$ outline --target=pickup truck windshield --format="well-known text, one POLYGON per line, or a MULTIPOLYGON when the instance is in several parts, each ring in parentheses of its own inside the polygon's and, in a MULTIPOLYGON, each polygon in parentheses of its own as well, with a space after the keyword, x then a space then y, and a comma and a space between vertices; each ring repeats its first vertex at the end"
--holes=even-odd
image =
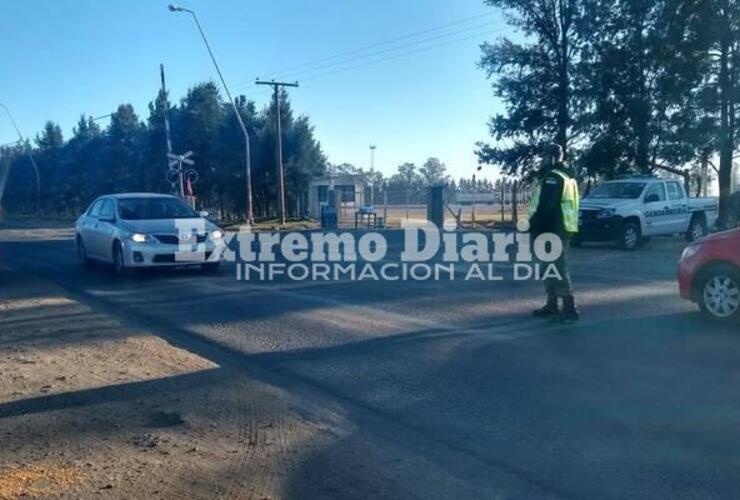
POLYGON ((196 218, 200 216, 183 202, 179 200, 171 198, 129 198, 119 200, 118 206, 120 218, 124 220, 145 220, 196 218))
POLYGON ((602 184, 595 188, 587 197, 591 199, 637 199, 642 193, 647 183, 639 182, 614 182, 602 184))

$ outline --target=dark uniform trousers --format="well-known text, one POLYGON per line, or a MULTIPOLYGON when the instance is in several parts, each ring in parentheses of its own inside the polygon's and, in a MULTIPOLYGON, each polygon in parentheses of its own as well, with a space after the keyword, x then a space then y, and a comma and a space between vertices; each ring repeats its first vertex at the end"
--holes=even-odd
MULTIPOLYGON (((570 242, 570 237, 559 233, 563 246, 562 252, 558 259, 551 263, 558 272, 560 278, 549 277, 544 280, 545 288, 548 295, 553 295, 562 298, 573 294, 572 284, 569 272, 568 261, 568 257, 570 242)), ((545 272, 546 267, 540 271, 545 272)))

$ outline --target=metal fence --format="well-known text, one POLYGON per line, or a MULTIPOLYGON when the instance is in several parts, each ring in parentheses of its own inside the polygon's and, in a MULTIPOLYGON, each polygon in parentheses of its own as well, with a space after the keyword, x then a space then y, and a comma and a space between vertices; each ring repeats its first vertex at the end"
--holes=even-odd
MULTIPOLYGON (((445 224, 460 227, 482 227, 505 223, 513 223, 525 217, 530 196, 529 189, 512 185, 493 193, 463 193, 447 192, 445 196, 445 224)), ((361 206, 354 204, 342 204, 338 211, 339 226, 344 228, 359 227, 401 227, 405 221, 418 221, 427 219, 427 189, 415 190, 391 190, 365 194, 365 204, 361 206)))

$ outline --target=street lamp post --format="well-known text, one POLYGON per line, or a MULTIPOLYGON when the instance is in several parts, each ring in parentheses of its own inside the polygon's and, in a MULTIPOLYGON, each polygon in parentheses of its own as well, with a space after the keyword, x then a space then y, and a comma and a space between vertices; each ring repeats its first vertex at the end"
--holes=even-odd
MULTIPOLYGON (((26 148, 27 155, 33 167, 35 175, 36 183, 37 200, 36 201, 36 211, 37 215, 40 215, 41 207, 41 199, 40 176, 39 169, 31 153, 30 148, 26 148)), ((10 121, 18 137, 21 144, 26 143, 8 107, 0 102, 0 107, 4 110, 10 121)))
POLYGON ((210 45, 194 11, 189 9, 172 4, 171 3, 168 7, 171 12, 186 12, 192 15, 198 29, 219 77, 225 92, 233 109, 240 127, 244 135, 245 143, 245 162, 246 178, 247 200, 247 224, 250 225, 254 224, 251 172, 251 163, 250 140, 248 132, 234 100, 231 95, 220 68, 211 49, 210 45))
POLYGON ((471 220, 473 228, 474 230, 477 226, 476 215, 476 197, 477 185, 476 174, 473 174, 472 179, 472 185, 473 183, 471 194, 471 203, 472 207, 471 220))

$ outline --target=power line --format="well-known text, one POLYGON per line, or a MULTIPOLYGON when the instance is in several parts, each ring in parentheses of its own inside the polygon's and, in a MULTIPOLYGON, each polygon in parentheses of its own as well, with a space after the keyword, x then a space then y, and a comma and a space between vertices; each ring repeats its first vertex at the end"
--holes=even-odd
MULTIPOLYGON (((337 74, 365 67, 380 64, 392 60, 416 54, 470 40, 483 36, 499 33, 507 30, 509 28, 500 28, 502 29, 490 30, 480 32, 431 45, 421 47, 400 53, 348 66, 302 78, 304 82, 328 77, 337 74)), ((263 91, 257 90, 251 94, 255 94, 262 95, 269 92, 268 90, 263 91)), ((344 65, 352 62, 361 60, 365 57, 361 57, 349 61, 345 61, 344 65)), ((382 51, 375 54, 368 55, 370 57, 377 55, 387 51, 382 51)), ((239 89, 244 89, 248 87, 246 85, 241 87, 236 87, 239 89)), ((310 73, 310 71, 303 73, 310 73)))
MULTIPOLYGON (((497 14, 495 11, 488 10, 447 23, 411 33, 351 50, 341 52, 336 54, 277 70, 268 74, 273 78, 301 69, 319 64, 336 59, 365 52, 371 49, 395 43, 396 42, 420 36, 425 34, 443 30, 448 28, 466 23, 471 21, 484 19, 497 14)), ((251 82, 242 81, 236 85, 244 85, 251 82)))
POLYGON ((359 64, 353 65, 322 73, 302 78, 303 82, 327 77, 336 74, 364 67, 378 64, 399 58, 454 44, 474 39, 486 35, 503 32, 505 30, 500 29, 498 30, 492 30, 451 40, 441 43, 423 47, 378 59, 364 62, 359 64))
POLYGON ((368 50, 411 38, 441 30, 469 22, 469 21, 478 20, 495 15, 496 13, 489 10, 470 16, 466 17, 447 23, 397 37, 358 48, 336 54, 280 70, 274 73, 274 77, 301 68, 318 64, 344 56, 357 54, 368 50))
MULTIPOLYGON (((385 53, 393 52, 399 49, 438 39, 444 38, 448 35, 431 38, 422 42, 418 42, 380 51, 326 66, 331 67, 340 66, 338 69, 313 75, 310 74, 320 70, 317 68, 308 70, 294 74, 295 76, 304 75, 311 75, 300 78, 304 81, 308 81, 346 71, 376 64, 421 52, 477 38, 481 36, 503 32, 509 28, 500 28, 500 29, 480 31, 474 34, 456 38, 439 43, 428 45, 378 59, 374 59, 357 64, 351 64, 364 59, 372 58, 385 53), (348 64, 351 66, 341 67, 348 64)), ((238 88, 244 89, 248 87, 246 85, 238 88)), ((499 24, 497 23, 491 23, 489 25, 499 24)))
POLYGON ((417 40, 403 44, 351 58, 345 58, 341 60, 326 64, 317 66, 300 71, 286 73, 293 77, 339 66, 360 60, 374 57, 430 42, 477 30, 500 24, 497 22, 491 22, 473 26, 462 29, 417 40))

